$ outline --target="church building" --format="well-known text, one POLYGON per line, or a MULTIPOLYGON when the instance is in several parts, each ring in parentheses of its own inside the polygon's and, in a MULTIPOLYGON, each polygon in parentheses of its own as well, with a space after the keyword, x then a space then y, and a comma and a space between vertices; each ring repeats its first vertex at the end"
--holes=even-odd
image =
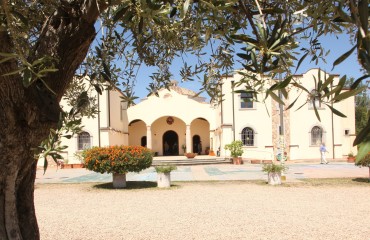
MULTIPOLYGON (((289 90, 289 98, 284 100, 285 106, 281 105, 269 97, 262 103, 265 94, 260 94, 257 102, 250 93, 238 93, 234 91, 246 88, 237 84, 242 76, 238 74, 222 77, 222 87, 223 101, 216 104, 207 102, 205 98, 196 96, 196 92, 180 87, 175 80, 169 90, 163 89, 158 92, 159 96, 152 95, 144 99, 136 105, 129 108, 121 100, 121 92, 117 89, 104 91, 102 95, 97 95, 99 111, 98 115, 92 119, 83 118, 84 131, 74 138, 62 140, 69 147, 63 156, 72 162, 76 162, 74 154, 93 146, 126 145, 139 145, 148 147, 158 156, 182 156, 187 152, 193 152, 203 155, 214 155, 222 157, 230 157, 230 152, 225 150, 225 145, 240 139, 243 143, 243 159, 272 160, 280 153, 284 152, 288 160, 296 160, 315 159, 320 157, 319 149, 321 143, 325 143, 329 152, 327 157, 340 159, 345 157, 350 152, 356 153, 356 149, 352 147, 355 136, 355 104, 354 96, 335 104, 335 108, 348 117, 342 118, 332 113, 330 108, 316 99, 309 100, 306 92, 294 88, 289 90), (312 101, 315 101, 320 117, 321 121, 316 117, 312 101), (300 95, 293 108, 286 110, 285 109, 300 95), (308 103, 298 110, 296 109, 306 102, 308 103)), ((312 69, 305 73, 294 76, 294 80, 301 83, 309 92, 314 89, 319 69, 312 69)), ((339 75, 334 75, 334 86, 339 82, 339 75)), ((321 71, 321 77, 330 74, 321 71)))

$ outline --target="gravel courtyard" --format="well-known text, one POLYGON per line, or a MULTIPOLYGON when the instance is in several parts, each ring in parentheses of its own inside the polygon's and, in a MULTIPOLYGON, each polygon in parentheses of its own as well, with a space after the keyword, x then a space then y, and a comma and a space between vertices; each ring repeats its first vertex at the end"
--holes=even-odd
POLYGON ((170 189, 157 189, 154 183, 148 183, 142 188, 119 190, 109 189, 108 184, 87 183, 83 184, 36 184, 35 202, 41 237, 44 240, 111 239, 146 239, 150 240, 163 239, 261 239, 326 239, 353 239, 366 240, 370 239, 370 184, 346 184, 312 185, 288 184, 281 186, 272 186, 240 181, 230 182, 180 182, 170 189))

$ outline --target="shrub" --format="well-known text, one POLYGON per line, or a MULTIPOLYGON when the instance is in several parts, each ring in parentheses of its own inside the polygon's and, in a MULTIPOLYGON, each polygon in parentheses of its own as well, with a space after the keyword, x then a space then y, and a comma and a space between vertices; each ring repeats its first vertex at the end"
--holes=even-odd
POLYGON ((173 165, 163 165, 161 166, 156 166, 155 169, 157 173, 168 173, 172 171, 177 169, 177 167, 173 165))
POLYGON ((262 168, 263 173, 264 172, 271 173, 280 173, 287 170, 289 168, 284 165, 278 164, 271 163, 273 164, 264 164, 262 168))
POLYGON ((225 145, 225 150, 230 150, 232 158, 233 157, 237 157, 242 155, 243 153, 243 142, 239 140, 237 141, 233 141, 232 143, 225 145))
POLYGON ((151 166, 153 157, 152 151, 144 147, 138 146, 111 146, 109 147, 96 147, 89 149, 84 152, 85 165, 87 169, 97 172, 102 173, 115 173, 124 174, 128 172, 138 172, 151 166))

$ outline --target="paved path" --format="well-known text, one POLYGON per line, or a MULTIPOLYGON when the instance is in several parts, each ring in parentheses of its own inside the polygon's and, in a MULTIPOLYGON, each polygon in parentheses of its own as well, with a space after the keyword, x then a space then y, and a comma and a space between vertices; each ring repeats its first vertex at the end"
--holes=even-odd
MULTIPOLYGON (((267 174, 261 171, 262 167, 258 164, 247 164, 241 165, 221 164, 215 165, 180 166, 176 170, 171 173, 171 181, 191 181, 232 180, 267 180, 267 174)), ((298 181, 305 178, 344 178, 348 177, 357 178, 367 178, 369 173, 368 168, 361 168, 356 166, 352 163, 338 162, 332 162, 326 165, 307 163, 286 164, 290 168, 286 174, 287 182, 291 182, 298 181)), ((63 169, 49 168, 44 175, 41 169, 37 171, 36 179, 36 183, 69 183, 92 182, 112 182, 112 174, 103 174, 97 173, 84 169, 63 169)), ((154 168, 151 167, 139 173, 127 173, 127 181, 156 181, 157 175, 154 168)))

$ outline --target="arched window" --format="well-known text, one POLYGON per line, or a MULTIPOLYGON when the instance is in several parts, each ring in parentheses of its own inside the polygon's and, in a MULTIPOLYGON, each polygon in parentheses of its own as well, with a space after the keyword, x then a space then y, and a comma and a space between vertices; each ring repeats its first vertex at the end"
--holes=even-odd
POLYGON ((89 133, 85 132, 81 132, 78 136, 78 150, 82 150, 87 149, 91 147, 91 138, 89 133))
POLYGON ((311 145, 316 146, 320 145, 322 143, 323 131, 321 127, 315 126, 311 129, 311 145))
POLYGON ((254 146, 254 132, 252 128, 247 127, 243 129, 241 135, 242 141, 244 146, 254 146))

